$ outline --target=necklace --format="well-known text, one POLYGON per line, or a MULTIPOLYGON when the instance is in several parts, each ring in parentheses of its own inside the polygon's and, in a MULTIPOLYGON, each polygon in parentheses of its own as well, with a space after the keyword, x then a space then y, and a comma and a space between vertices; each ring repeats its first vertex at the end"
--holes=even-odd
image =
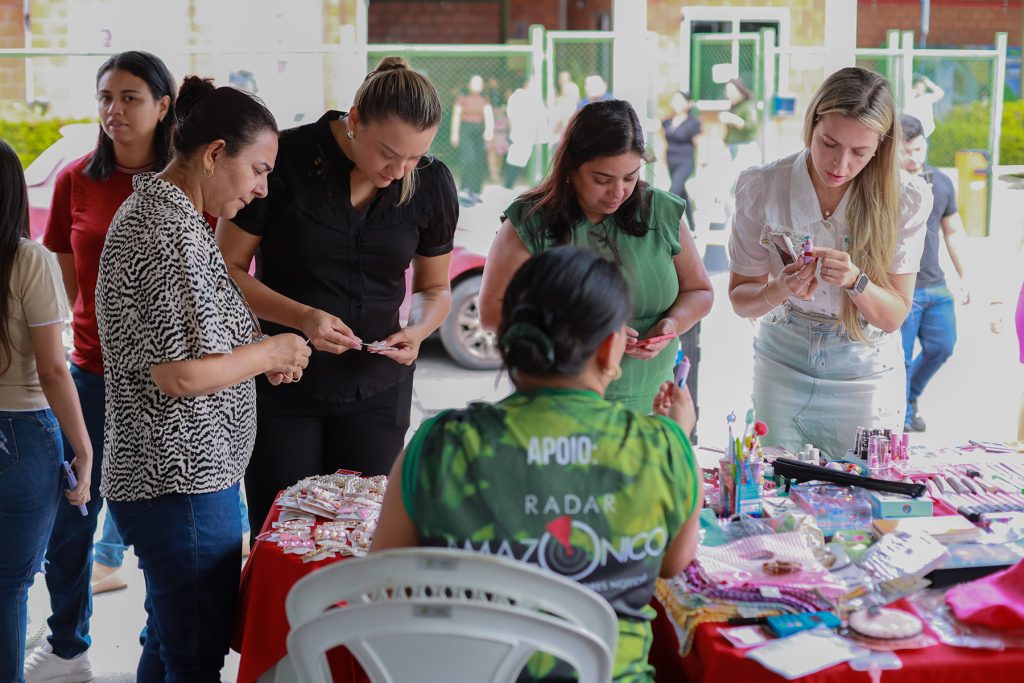
POLYGON ((832 208, 825 208, 824 203, 820 198, 819 200, 819 205, 821 209, 824 219, 828 219, 834 214, 842 200, 843 195, 841 195, 839 199, 832 205, 832 208))

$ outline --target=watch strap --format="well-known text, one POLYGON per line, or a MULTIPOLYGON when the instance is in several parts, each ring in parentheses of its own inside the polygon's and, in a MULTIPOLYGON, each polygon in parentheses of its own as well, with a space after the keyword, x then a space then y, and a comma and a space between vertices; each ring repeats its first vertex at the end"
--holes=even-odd
POLYGON ((846 292, 851 296, 858 296, 864 292, 870 282, 870 280, 866 274, 862 270, 853 286, 845 289, 846 292))

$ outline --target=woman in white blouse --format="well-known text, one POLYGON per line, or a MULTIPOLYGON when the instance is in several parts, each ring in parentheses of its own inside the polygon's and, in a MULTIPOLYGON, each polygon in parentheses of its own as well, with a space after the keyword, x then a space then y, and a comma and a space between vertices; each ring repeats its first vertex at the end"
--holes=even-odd
POLYGON ((890 87, 882 76, 860 68, 845 68, 831 75, 818 90, 804 117, 804 150, 784 159, 742 172, 736 184, 736 206, 729 248, 731 267, 729 294, 735 312, 747 318, 763 317, 754 344, 754 406, 759 417, 772 427, 766 442, 795 450, 805 443, 815 444, 826 454, 839 458, 852 446, 857 426, 901 429, 905 402, 905 374, 899 330, 910 309, 932 197, 925 184, 899 170, 897 154, 901 134, 890 87), (802 245, 808 236, 814 245, 805 260, 802 245))

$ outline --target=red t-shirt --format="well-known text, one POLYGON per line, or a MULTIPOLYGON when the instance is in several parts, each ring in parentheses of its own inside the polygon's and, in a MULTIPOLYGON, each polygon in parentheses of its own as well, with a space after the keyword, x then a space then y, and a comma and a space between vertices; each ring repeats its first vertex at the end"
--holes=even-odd
POLYGON ((78 366, 92 373, 102 375, 103 367, 95 310, 95 293, 100 257, 110 223, 118 208, 132 192, 131 174, 116 170, 104 181, 94 180, 85 174, 84 170, 92 156, 92 152, 64 168, 57 177, 48 221, 43 238, 44 245, 57 254, 73 254, 76 269, 78 294, 72 305, 74 341, 71 359, 78 366))
MULTIPOLYGON (((100 334, 96 324, 96 281, 100 268, 100 257, 113 216, 132 192, 132 174, 115 169, 106 180, 94 180, 85 174, 85 169, 93 155, 89 153, 65 167, 58 176, 53 188, 53 199, 50 203, 50 214, 43 237, 43 244, 55 254, 70 254, 75 257, 75 272, 78 282, 78 295, 71 307, 71 328, 75 334, 75 347, 71 351, 71 360, 75 365, 96 375, 103 375, 103 355, 100 349, 100 334)), ((217 219, 204 211, 203 215, 212 230, 217 219)))

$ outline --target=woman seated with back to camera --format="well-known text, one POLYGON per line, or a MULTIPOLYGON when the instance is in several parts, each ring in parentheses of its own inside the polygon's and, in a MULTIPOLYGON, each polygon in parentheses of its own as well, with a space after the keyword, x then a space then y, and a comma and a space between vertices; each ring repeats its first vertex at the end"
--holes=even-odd
MULTIPOLYGON (((654 612, 649 606, 657 576, 671 577, 683 570, 695 555, 702 487, 688 436, 696 420, 690 393, 666 381, 652 398, 655 415, 641 415, 604 398, 606 387, 620 375, 631 305, 627 285, 618 266, 588 250, 563 245, 530 258, 512 277, 503 301, 499 334, 501 354, 517 390, 498 404, 474 403, 462 410, 448 410, 423 423, 393 468, 372 550, 413 546, 444 546, 510 556, 573 579, 606 598, 620 619, 614 671, 616 680, 650 681, 654 671, 647 662, 654 612), (602 548, 644 549, 622 559, 602 548), (549 549, 534 555, 534 546, 549 549)), ((530 674, 546 677, 562 673, 550 665, 530 667, 530 674)))

